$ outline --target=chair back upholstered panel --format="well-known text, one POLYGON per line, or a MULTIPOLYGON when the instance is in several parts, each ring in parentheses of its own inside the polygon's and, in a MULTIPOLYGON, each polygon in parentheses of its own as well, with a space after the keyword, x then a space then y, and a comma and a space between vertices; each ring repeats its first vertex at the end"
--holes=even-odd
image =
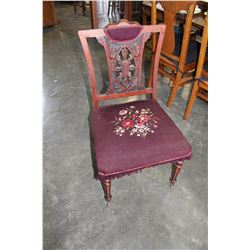
POLYGON ((99 106, 99 101, 134 95, 147 94, 152 94, 153 99, 156 99, 157 76, 160 53, 164 36, 165 29, 165 25, 149 25, 143 26, 138 23, 134 22, 129 23, 127 20, 122 20, 117 24, 110 24, 103 29, 89 30, 79 31, 79 34, 89 71, 90 82, 92 89, 93 100, 95 109, 99 106), (87 41, 88 37, 95 37, 104 48, 106 56, 109 72, 109 87, 105 95, 101 95, 97 93, 95 72, 92 59, 87 41), (142 80, 142 61, 145 43, 150 37, 151 33, 159 33, 159 37, 157 42, 156 53, 153 64, 153 83, 152 87, 146 87, 142 80))

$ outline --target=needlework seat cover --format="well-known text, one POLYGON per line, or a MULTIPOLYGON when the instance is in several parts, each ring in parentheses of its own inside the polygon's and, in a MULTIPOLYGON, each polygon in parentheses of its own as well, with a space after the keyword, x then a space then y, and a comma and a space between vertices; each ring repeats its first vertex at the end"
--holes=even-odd
POLYGON ((183 160, 190 159, 192 154, 192 148, 170 117, 165 113, 156 101, 152 100, 146 100, 144 101, 137 101, 128 103, 99 107, 92 115, 94 143, 98 173, 97 177, 101 180, 121 177, 143 169, 149 167, 169 162, 173 163, 179 160, 183 160))

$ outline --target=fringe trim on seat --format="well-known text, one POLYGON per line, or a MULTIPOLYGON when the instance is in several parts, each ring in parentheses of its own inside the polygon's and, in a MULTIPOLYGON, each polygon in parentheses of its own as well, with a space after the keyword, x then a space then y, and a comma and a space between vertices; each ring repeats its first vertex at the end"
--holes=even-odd
POLYGON ((135 173, 141 173, 143 169, 153 167, 153 168, 158 166, 161 165, 165 164, 170 163, 172 164, 177 162, 178 161, 190 160, 192 158, 192 154, 188 156, 183 158, 177 159, 173 161, 169 161, 165 162, 157 163, 153 165, 145 166, 141 168, 124 172, 112 174, 106 175, 102 175, 98 174, 98 176, 94 178, 97 179, 101 180, 99 181, 110 180, 117 179, 122 177, 126 175, 129 176, 135 173))

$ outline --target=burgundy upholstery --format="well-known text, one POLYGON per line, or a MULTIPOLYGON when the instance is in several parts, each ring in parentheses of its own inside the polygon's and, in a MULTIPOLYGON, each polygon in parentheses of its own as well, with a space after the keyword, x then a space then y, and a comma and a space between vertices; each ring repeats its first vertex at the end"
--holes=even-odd
POLYGON ((192 154, 192 148, 183 135, 166 113, 161 108, 157 102, 153 100, 148 100, 144 101, 140 101, 101 107, 94 112, 92 116, 94 140, 94 146, 96 157, 99 180, 110 179, 132 173, 147 167, 153 166, 164 163, 173 162, 190 159, 192 154), (148 116, 152 121, 150 124, 149 132, 145 137, 136 135, 136 133, 131 135, 132 127, 128 129, 129 125, 133 125, 131 121, 126 122, 120 121, 127 130, 121 135, 115 132, 116 130, 115 120, 119 122, 119 118, 130 109, 131 105, 136 110, 148 110, 148 116))
POLYGON ((133 27, 124 27, 112 29, 113 28, 108 28, 108 27, 104 29, 104 30, 106 34, 111 40, 120 41, 124 41, 131 40, 137 37, 141 31, 142 29, 141 25, 140 27, 137 26, 133 27))

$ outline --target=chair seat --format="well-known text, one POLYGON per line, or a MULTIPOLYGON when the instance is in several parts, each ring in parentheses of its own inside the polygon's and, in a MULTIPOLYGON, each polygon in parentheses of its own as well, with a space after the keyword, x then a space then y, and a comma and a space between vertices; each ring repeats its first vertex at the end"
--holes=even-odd
POLYGON ((94 148, 96 156, 98 174, 98 178, 102 180, 115 178, 135 172, 144 168, 154 166, 160 164, 185 160, 191 158, 192 152, 191 146, 184 137, 181 132, 167 114, 162 109, 156 101, 152 100, 147 100, 143 101, 137 101, 128 103, 109 106, 104 106, 97 109, 92 115, 94 142, 94 148))

